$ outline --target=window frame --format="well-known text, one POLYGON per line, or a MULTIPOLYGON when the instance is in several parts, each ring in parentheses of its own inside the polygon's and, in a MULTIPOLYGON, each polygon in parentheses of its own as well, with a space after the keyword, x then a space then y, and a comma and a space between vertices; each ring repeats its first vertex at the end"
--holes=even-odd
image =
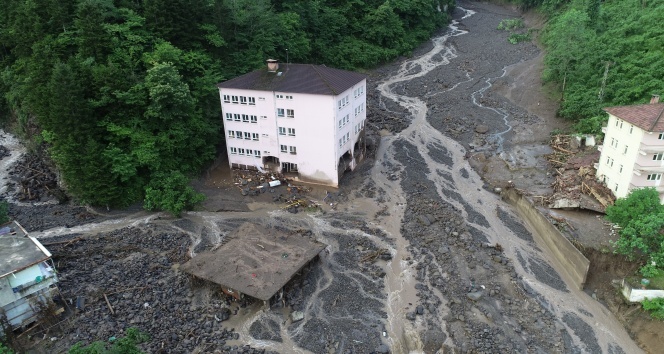
POLYGON ((288 151, 288 146, 286 145, 281 144, 280 147, 280 152, 285 153, 289 152, 288 151))
POLYGON ((286 117, 289 118, 294 118, 294 109, 286 109, 286 117))
POLYGON ((283 108, 277 108, 277 117, 285 117, 285 109, 283 108))
POLYGON ((297 135, 295 133, 295 128, 287 128, 288 136, 293 136, 297 135))
POLYGON ((286 136, 286 128, 284 127, 278 127, 278 135, 281 135, 286 136))

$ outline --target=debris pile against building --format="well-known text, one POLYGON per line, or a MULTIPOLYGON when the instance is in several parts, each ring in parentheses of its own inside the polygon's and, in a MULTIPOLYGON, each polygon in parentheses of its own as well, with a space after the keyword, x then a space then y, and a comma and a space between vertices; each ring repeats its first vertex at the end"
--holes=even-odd
MULTIPOLYGON (((239 189, 241 194, 245 196, 257 196, 264 193, 272 193, 272 201, 284 204, 283 208, 292 213, 296 213, 300 211, 318 211, 323 209, 320 202, 309 197, 313 188, 294 184, 292 180, 285 178, 282 174, 269 172, 265 173, 253 170, 233 170, 235 186, 239 189)), ((333 207, 336 204, 332 203, 333 207)))
POLYGON ((218 284, 222 292, 237 299, 241 299, 246 296, 261 300, 268 304, 271 299, 281 300, 284 286, 298 273, 311 263, 326 246, 310 236, 306 236, 299 233, 286 233, 273 229, 264 228, 248 223, 244 223, 233 233, 227 236, 225 242, 218 248, 199 254, 183 265, 183 270, 196 277, 218 284))
POLYGON ((35 237, 30 237, 20 224, 14 221, 0 226, 0 322, 4 330, 12 330, 21 328, 39 320, 40 310, 49 306, 52 302, 52 298, 57 289, 56 285, 57 279, 55 268, 51 260, 51 254, 35 237))
POLYGON ((594 147, 594 138, 583 137, 568 135, 556 135, 551 138, 550 145, 555 152, 545 156, 555 170, 556 176, 552 186, 554 191, 551 195, 539 197, 542 203, 551 208, 581 208, 600 212, 604 212, 607 206, 612 204, 616 200, 608 188, 596 180, 594 164, 599 158, 599 153, 594 147))

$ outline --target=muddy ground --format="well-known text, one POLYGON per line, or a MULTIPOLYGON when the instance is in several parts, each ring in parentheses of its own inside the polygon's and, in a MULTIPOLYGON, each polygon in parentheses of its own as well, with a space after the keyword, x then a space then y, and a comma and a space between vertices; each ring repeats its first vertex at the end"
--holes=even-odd
MULTIPOLYGON (((61 278, 60 287, 69 315, 62 323, 53 318, 25 333, 18 339, 38 352, 61 352, 73 344, 119 336, 128 326, 136 327, 152 337, 143 347, 148 352, 190 353, 195 352, 427 353, 458 350, 463 352, 634 353, 640 350, 605 305, 616 312, 638 344, 648 352, 657 352, 661 323, 648 321, 635 305, 621 303, 609 281, 627 273, 627 264, 606 253, 609 233, 599 217, 589 213, 559 212, 580 232, 570 235, 600 251, 584 250, 593 262, 585 293, 572 288, 514 212, 493 191, 509 182, 535 196, 548 193, 553 178, 542 155, 548 152, 548 132, 567 126, 555 118, 556 101, 539 82, 543 54, 532 41, 513 45, 507 42, 508 33, 496 29, 502 19, 522 16, 514 9, 478 2, 459 2, 455 23, 409 57, 376 70, 370 75, 367 102, 372 155, 354 172, 346 175, 333 195, 336 211, 322 201, 326 188, 313 186, 307 197, 323 205, 320 211, 289 213, 275 195, 288 193, 283 187, 252 197, 241 195, 221 157, 195 185, 209 197, 199 209, 177 220, 163 213, 146 213, 137 208, 119 211, 56 204, 56 197, 21 202, 15 176, 6 176, 16 187, 4 190, 11 203, 10 214, 51 249, 61 278), (184 274, 178 266, 197 254, 223 243, 224 236, 246 221, 293 233, 308 232, 329 246, 312 269, 296 277, 286 289, 284 298, 267 311, 252 302, 231 302, 221 296, 217 287, 184 274)), ((12 164, 26 165, 21 145, 7 135, 2 142, 11 154, 0 161, 7 171, 12 164)), ((535 16, 524 16, 528 27, 541 26, 535 16)))

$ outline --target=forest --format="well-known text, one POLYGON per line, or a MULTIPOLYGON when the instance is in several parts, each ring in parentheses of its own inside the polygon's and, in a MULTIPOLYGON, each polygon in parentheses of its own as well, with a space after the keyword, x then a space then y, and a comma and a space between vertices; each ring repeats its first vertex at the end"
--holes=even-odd
MULTIPOLYGON (((661 22, 664 17, 664 0, 659 0, 545 0, 538 4, 540 10, 550 17, 542 36, 546 51, 544 81, 556 83, 561 94, 561 106, 557 114, 576 123, 574 127, 575 132, 599 134, 608 117, 601 108, 612 106, 648 103, 653 94, 664 95, 664 27, 661 22)), ((532 4, 533 0, 523 0, 532 4)))
MULTIPOLYGON (((216 83, 261 67, 268 57, 290 62, 322 64, 344 69, 366 70, 407 54, 447 23, 455 4, 453 0, 178 0, 5 0, 0 17, 0 115, 3 126, 23 138, 34 149, 44 148, 57 166, 69 194, 80 202, 95 205, 121 207, 143 200, 146 209, 168 210, 177 214, 203 198, 189 187, 189 181, 212 161, 223 138, 216 83)), ((646 103, 652 94, 664 94, 664 0, 511 0, 522 9, 541 12, 548 19, 541 38, 546 50, 544 80, 555 85, 561 96, 560 116, 575 122, 575 132, 598 133, 607 116, 600 110, 606 106, 646 103)))
POLYGON ((214 159, 221 141, 222 121, 216 83, 261 67, 267 58, 300 63, 326 64, 337 68, 360 70, 373 67, 408 53, 446 23, 453 8, 453 0, 272 0, 5 0, 0 18, 0 114, 4 126, 27 141, 33 150, 44 148, 57 166, 69 194, 81 202, 93 205, 121 207, 143 200, 145 209, 167 210, 177 214, 203 198, 189 186, 189 181, 214 159))

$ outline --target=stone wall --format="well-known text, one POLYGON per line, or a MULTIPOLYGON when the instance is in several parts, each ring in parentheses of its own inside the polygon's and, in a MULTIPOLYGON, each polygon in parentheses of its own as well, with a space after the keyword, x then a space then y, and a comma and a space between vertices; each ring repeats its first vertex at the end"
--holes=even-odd
POLYGON ((539 245, 545 247, 549 254, 553 256, 562 266, 570 279, 577 285, 579 289, 583 289, 589 267, 589 261, 580 251, 576 249, 566 237, 533 205, 531 201, 524 197, 515 189, 507 188, 501 194, 503 199, 514 206, 518 212, 528 223, 534 230, 534 237, 539 245))

